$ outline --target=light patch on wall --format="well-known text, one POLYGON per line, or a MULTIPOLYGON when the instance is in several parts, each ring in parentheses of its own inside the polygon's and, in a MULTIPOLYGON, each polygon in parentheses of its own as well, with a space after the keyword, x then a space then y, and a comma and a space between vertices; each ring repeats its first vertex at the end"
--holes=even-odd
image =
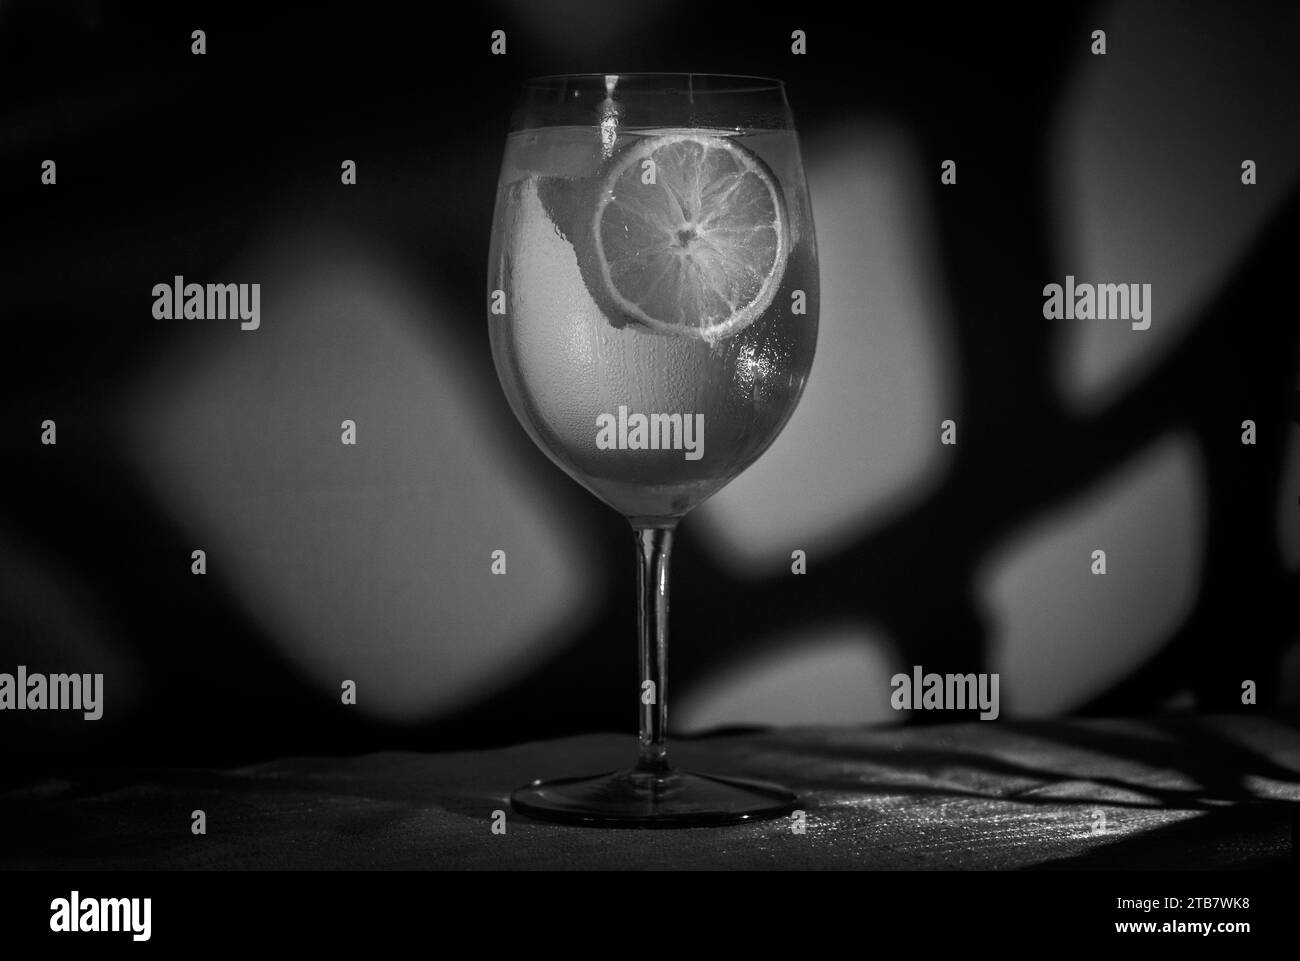
POLYGON ((1205 507, 1203 469, 1191 439, 1174 434, 1151 446, 1089 491, 1010 538, 982 563, 977 580, 978 596, 991 626, 991 659, 1000 677, 1005 716, 1040 716, 1072 710, 1154 654, 1191 612, 1203 566, 1205 507), (1092 574, 1092 551, 1105 550, 1107 574, 1092 574))
POLYGON ((697 510, 693 520, 719 561, 743 576, 770 574, 788 563, 791 544, 811 552, 835 549, 860 538, 869 526, 927 496, 941 479, 942 449, 939 443, 940 421, 961 416, 954 408, 955 368, 943 338, 951 319, 934 266, 938 256, 922 180, 923 165, 911 142, 895 128, 859 122, 808 139, 804 151, 821 261, 820 327, 816 357, 804 397, 781 435, 757 462, 697 510))
POLYGON ((691 733, 731 725, 759 725, 780 726, 829 724, 850 725, 901 721, 903 715, 890 707, 890 678, 903 668, 893 643, 878 630, 854 625, 831 625, 782 636, 773 650, 756 655, 690 688, 669 703, 673 731, 691 733))
POLYGON ((1060 187, 1053 198, 1061 256, 1056 275, 1042 281, 1061 283, 1068 272, 1084 283, 1152 283, 1151 328, 1137 332, 1122 320, 1068 320, 1055 357, 1058 382, 1066 401, 1079 413, 1095 413, 1130 387, 1186 333, 1198 310, 1215 295, 1246 252, 1248 245, 1296 182, 1300 152, 1300 124, 1278 123, 1300 82, 1300 62, 1294 55, 1294 31, 1261 28, 1261 18, 1243 17, 1227 5, 1188 0, 1173 17, 1159 4, 1114 4, 1098 11, 1093 19, 1107 29, 1110 47, 1106 56, 1092 56, 1082 40, 1059 113, 1051 154, 1060 187), (1241 163, 1248 158, 1257 162, 1258 184, 1243 186, 1241 163))
POLYGON ((357 681, 357 711, 388 719, 425 719, 449 711, 520 675, 590 616, 590 578, 583 571, 595 553, 518 463, 487 411, 503 401, 465 373, 472 366, 457 338, 437 334, 466 320, 412 280, 413 269, 319 228, 273 236, 259 254, 221 271, 222 279, 262 283, 262 324, 254 333, 220 321, 182 321, 181 343, 133 402, 134 456, 177 522, 208 555, 208 576, 224 582, 306 677, 337 700, 343 679, 357 681), (491 551, 507 550, 507 574, 491 575, 491 551), (344 419, 356 422, 356 446, 340 443, 344 419))

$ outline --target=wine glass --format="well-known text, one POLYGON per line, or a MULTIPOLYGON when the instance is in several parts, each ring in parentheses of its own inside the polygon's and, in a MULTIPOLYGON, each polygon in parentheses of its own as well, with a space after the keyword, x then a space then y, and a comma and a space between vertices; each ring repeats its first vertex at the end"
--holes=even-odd
POLYGON ((610 826, 691 826, 725 824, 788 814, 796 807, 796 795, 775 784, 682 772, 669 767, 666 751, 669 566, 674 530, 680 519, 755 461, 784 427, 802 393, 814 355, 818 318, 818 269, 812 218, 792 116, 780 80, 699 74, 585 74, 535 78, 525 84, 508 134, 497 194, 489 266, 489 328, 495 365, 510 405, 533 441, 571 477, 630 521, 637 551, 640 731, 638 760, 631 769, 587 777, 534 782, 513 792, 511 805, 522 814, 551 821, 610 826))

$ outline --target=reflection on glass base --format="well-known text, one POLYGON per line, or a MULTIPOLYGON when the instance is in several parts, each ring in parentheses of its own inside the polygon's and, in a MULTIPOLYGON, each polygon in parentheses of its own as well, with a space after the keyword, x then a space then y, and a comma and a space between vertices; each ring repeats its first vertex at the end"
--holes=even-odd
POLYGON ((549 781, 538 781, 516 790, 511 797, 512 808, 518 813, 541 820, 598 827, 692 827, 726 825, 784 816, 796 809, 797 796, 776 784, 751 780, 715 777, 671 770, 658 774, 631 770, 600 775, 549 781))

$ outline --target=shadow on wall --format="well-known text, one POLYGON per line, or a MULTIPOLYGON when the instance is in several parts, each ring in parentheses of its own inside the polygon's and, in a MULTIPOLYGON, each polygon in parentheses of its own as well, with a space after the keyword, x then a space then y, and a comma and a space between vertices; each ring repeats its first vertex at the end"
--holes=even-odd
MULTIPOLYGON (((1104 20, 1126 53, 1092 58, 1063 25, 1035 55, 1055 71, 1016 111, 954 117, 924 103, 852 112, 792 83, 822 256, 822 335, 808 392, 785 431, 759 462, 684 523, 674 563, 674 723, 684 732, 738 724, 884 723, 910 719, 890 706, 890 677, 898 671, 1000 672, 1004 717, 1240 706, 1240 681, 1258 679, 1262 704, 1300 704, 1300 522, 1300 427, 1286 423, 1299 371, 1296 331, 1277 316, 1295 243, 1300 131, 1277 125, 1274 97, 1295 88, 1295 64, 1280 40, 1206 4, 1186 6, 1175 26, 1140 8, 1107 9, 1104 20), (1152 283, 1153 325, 1142 332, 1121 321, 1043 319, 1042 287, 1070 275, 1083 282, 1152 283), (937 160, 962 144, 957 185, 940 185, 937 160), (1242 149, 1259 161, 1259 183, 1240 184, 1242 149), (806 551, 808 574, 791 574, 791 551, 806 551), (1258 423, 1257 444, 1240 443, 1244 419, 1258 423), (952 419, 958 443, 940 444, 940 422, 952 419), (1092 573, 1097 549, 1106 551, 1107 574, 1092 573)), ((197 751, 482 743, 598 728, 631 729, 632 546, 620 520, 569 481, 530 444, 506 407, 487 352, 481 278, 499 138, 473 154, 394 141, 361 166, 366 191, 338 202, 334 183, 254 183, 229 202, 249 220, 234 228, 210 199, 211 250, 188 241, 162 252, 159 238, 185 235, 184 212, 164 214, 149 237, 70 240, 70 255, 131 295, 174 273, 262 279, 266 322, 254 337, 220 325, 177 328, 109 364, 118 379, 77 385, 104 404, 64 417, 59 450, 10 483, 11 505, 70 503, 75 514, 53 532, 14 512, 0 546, 7 663, 73 662, 115 677, 101 744, 134 730, 135 746, 170 743, 155 721, 218 697, 234 707, 235 721, 195 718, 197 751), (122 544, 120 570, 86 561, 102 543, 122 544), (357 682, 356 711, 338 711, 342 681, 357 682), (193 549, 206 551, 206 578, 188 574, 193 549), (356 423, 356 445, 339 443, 344 420, 356 423), (505 551, 505 576, 491 573, 496 550, 505 551)), ((586 32, 518 8, 544 63, 576 61, 665 24, 671 9, 585 19, 586 32)), ((52 380, 20 408, 23 425, 70 390, 52 380)), ((1003 74, 970 77, 971 97, 1001 103, 1003 74)), ((66 293, 68 313, 91 324, 93 290, 66 293)), ((123 203, 180 189, 162 178, 123 203)), ((63 736, 23 721, 36 742, 63 736)))

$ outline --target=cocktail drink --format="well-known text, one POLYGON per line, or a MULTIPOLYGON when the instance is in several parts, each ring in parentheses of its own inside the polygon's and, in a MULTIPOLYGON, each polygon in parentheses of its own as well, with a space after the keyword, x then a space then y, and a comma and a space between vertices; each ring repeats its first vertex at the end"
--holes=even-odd
POLYGON ((797 139, 782 85, 775 80, 694 75, 582 75, 542 78, 527 83, 507 141, 496 204, 489 269, 489 328, 496 367, 512 409, 537 445, 576 481, 630 520, 638 542, 641 744, 639 763, 629 771, 559 782, 538 782, 514 792, 514 808, 532 816, 577 823, 651 826, 734 822, 791 811, 795 796, 775 785, 678 772, 668 767, 665 750, 668 569, 673 530, 680 519, 757 459, 785 425, 802 393, 815 350, 818 301, 816 245, 797 139))

